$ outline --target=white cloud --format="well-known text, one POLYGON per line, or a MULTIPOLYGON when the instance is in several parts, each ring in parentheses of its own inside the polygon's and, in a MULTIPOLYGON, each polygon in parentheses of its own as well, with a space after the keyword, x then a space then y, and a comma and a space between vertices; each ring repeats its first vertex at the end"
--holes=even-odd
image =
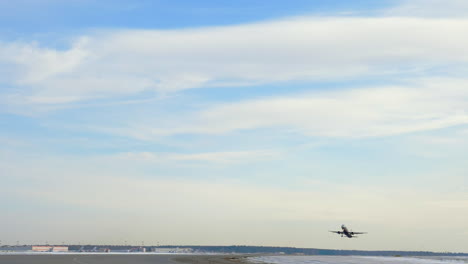
POLYGON ((146 121, 130 124, 128 130, 112 129, 106 131, 141 139, 152 139, 163 136, 178 134, 221 134, 241 130, 250 130, 260 128, 277 128, 310 136, 327 137, 343 137, 347 138, 385 136, 439 129, 459 125, 468 124, 468 80, 432 78, 399 86, 389 86, 329 91, 321 91, 290 96, 262 98, 249 100, 228 104, 222 104, 209 107, 198 112, 177 117, 168 117, 167 123, 160 119, 158 123, 146 121), (127 131, 139 131, 136 135, 127 131))
POLYGON ((14 72, 0 80, 15 87, 16 97, 11 97, 7 103, 50 104, 65 103, 96 98, 131 95, 150 90, 165 93, 194 88, 203 87, 246 85, 295 80, 321 80, 355 78, 403 73, 421 74, 436 67, 449 65, 456 68, 468 64, 468 19, 433 19, 386 17, 382 18, 300 17, 286 20, 234 26, 179 30, 127 30, 105 31, 77 39, 69 50, 58 50, 25 43, 3 43, 0 47, 0 67, 14 72))
POLYGON ((215 152, 193 153, 188 154, 174 153, 163 153, 141 152, 130 152, 118 154, 114 157, 123 160, 127 160, 148 162, 155 163, 178 162, 205 162, 226 164, 233 163, 251 162, 256 161, 275 158, 280 154, 273 151, 259 151, 242 151, 220 152, 215 152))
MULTIPOLYGON (((223 178, 213 181, 199 178, 195 179, 172 179, 168 177, 151 177, 139 174, 129 174, 125 166, 131 167, 129 171, 136 171, 137 167, 134 163, 128 164, 122 163, 121 157, 113 157, 112 162, 103 162, 94 158, 86 158, 44 157, 34 156, 18 159, 13 154, 0 163, 0 169, 9 174, 2 174, 4 183, 1 187, 2 192, 9 190, 9 196, 20 196, 49 204, 64 205, 80 208, 111 210, 127 213, 136 213, 153 217, 157 216, 169 218, 179 217, 183 218, 190 217, 192 221, 207 220, 210 212, 216 212, 218 221, 313 221, 317 220, 338 221, 344 217, 349 220, 379 222, 385 215, 385 222, 391 221, 396 224, 418 223, 421 217, 427 217, 426 213, 431 213, 434 217, 430 218, 433 224, 444 225, 438 219, 437 210, 446 210, 452 213, 458 213, 457 207, 466 206, 466 195, 462 193, 445 194, 402 186, 395 188, 353 184, 339 184, 322 180, 296 182, 296 189, 288 186, 274 188, 260 183, 253 184, 246 177, 242 182, 223 178), (413 218, 400 219, 399 213, 412 212, 413 218), (23 183, 11 190, 9 184, 12 179, 23 183), (149 203, 154 210, 149 211, 145 210, 149 203), (109 164, 120 164, 113 167, 109 164), (438 206, 434 213, 434 205, 438 206)), ((426 228, 432 227, 430 223, 426 221, 426 228)), ((462 218, 456 224, 464 223, 462 218)))
POLYGON ((68 50, 57 50, 50 48, 41 47, 36 43, 30 43, 32 44, 13 42, 15 43, 0 43, 0 62, 18 66, 18 78, 14 81, 19 84, 39 84, 43 81, 60 74, 73 72, 76 67, 83 63, 89 52, 82 47, 86 40, 84 39, 80 39, 74 43, 73 47, 68 50))
POLYGON ((468 2, 464 0, 401 0, 399 4, 395 7, 385 11, 384 13, 388 15, 397 16, 406 16, 431 17, 461 17, 465 18, 468 14, 468 2))
POLYGON ((431 204, 433 206, 435 206, 447 209, 451 209, 468 210, 468 197, 466 194, 464 197, 460 195, 459 199, 455 200, 446 200, 436 201, 431 204))

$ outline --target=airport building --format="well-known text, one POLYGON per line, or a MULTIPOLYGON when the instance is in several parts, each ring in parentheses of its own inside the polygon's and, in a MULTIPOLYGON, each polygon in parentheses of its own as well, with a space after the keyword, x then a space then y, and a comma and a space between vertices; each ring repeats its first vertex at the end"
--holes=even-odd
POLYGON ((64 246, 32 246, 32 251, 37 252, 68 252, 68 247, 64 246))
POLYGON ((178 248, 180 247, 174 248, 167 248, 159 247, 157 248, 153 248, 152 252, 163 253, 192 253, 194 250, 191 248, 178 248))

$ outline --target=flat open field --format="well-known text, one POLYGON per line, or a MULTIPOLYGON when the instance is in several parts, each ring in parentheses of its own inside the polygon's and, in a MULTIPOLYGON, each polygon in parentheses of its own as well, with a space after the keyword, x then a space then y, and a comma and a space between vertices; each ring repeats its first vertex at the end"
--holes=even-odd
POLYGON ((119 254, 95 254, 91 255, 81 254, 65 254, 61 255, 47 254, 42 255, 0 255, 0 264, 174 264, 178 263, 195 264, 232 264, 239 263, 243 257, 239 256, 202 255, 157 255, 151 254, 146 255, 142 254, 138 255, 127 254, 129 255, 119 254))
POLYGON ((260 256, 248 258, 248 262, 251 264, 316 264, 388 264, 468 264, 468 257, 455 257, 451 256, 429 257, 391 257, 369 256, 260 256))
POLYGON ((349 256, 285 256, 233 255, 184 255, 168 254, 164 255, 148 254, 65 254, 21 255, 0 255, 0 264, 318 264, 417 264, 468 264, 468 257, 371 257, 349 256))

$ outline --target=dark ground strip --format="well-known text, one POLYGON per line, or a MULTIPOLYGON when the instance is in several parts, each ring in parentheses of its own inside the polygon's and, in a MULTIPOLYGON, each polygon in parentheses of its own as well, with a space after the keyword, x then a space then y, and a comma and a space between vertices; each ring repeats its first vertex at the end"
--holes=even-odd
POLYGON ((175 264, 179 263, 184 264, 240 264, 246 256, 232 255, 215 255, 149 255, 105 255, 85 255, 77 254, 75 255, 0 255, 0 264, 175 264))

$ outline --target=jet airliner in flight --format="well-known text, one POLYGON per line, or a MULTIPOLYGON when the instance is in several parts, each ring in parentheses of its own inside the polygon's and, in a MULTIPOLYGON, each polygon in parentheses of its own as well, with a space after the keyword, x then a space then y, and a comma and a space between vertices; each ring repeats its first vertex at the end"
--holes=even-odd
POLYGON ((365 234, 368 232, 357 232, 349 231, 347 227, 343 224, 342 227, 341 225, 342 231, 331 231, 329 232, 340 234, 342 238, 344 235, 349 238, 357 237, 354 235, 361 234, 365 234))

